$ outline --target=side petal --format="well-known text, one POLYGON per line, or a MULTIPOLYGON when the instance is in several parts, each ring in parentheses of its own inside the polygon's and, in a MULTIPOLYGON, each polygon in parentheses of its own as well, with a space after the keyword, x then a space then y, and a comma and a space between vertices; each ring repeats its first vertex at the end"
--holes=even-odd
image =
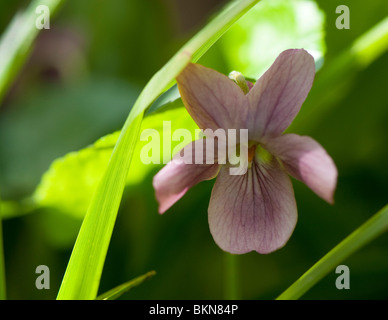
POLYGON ((319 196, 329 203, 334 203, 334 192, 336 188, 338 172, 334 162, 322 146, 312 138, 307 136, 301 136, 294 134, 287 134, 270 140, 266 143, 267 150, 278 157, 283 163, 287 171, 295 178, 303 182, 319 196))
POLYGON ((260 165, 255 162, 245 175, 237 176, 230 176, 227 167, 221 168, 212 192, 209 208, 209 226, 214 239, 221 249, 236 254, 242 254, 253 250, 262 253, 269 253, 282 247, 289 239, 294 229, 297 219, 297 209, 292 185, 288 176, 280 166, 275 157, 270 164, 260 165))
POLYGON ((219 128, 228 129, 233 129, 246 128, 247 106, 247 98, 239 87, 231 80, 226 76, 216 71, 197 64, 190 63, 177 78, 178 87, 184 104, 189 113, 197 124, 202 129, 210 129, 215 130, 219 128))
POLYGON ((208 153, 206 156, 206 144, 201 145, 202 152, 196 154, 196 142, 194 141, 185 147, 153 177, 153 185, 156 197, 159 204, 159 213, 163 213, 171 207, 175 203, 192 187, 198 183, 205 180, 209 180, 213 178, 217 175, 220 166, 217 162, 217 155, 214 160, 208 153), (198 161, 198 157, 202 157, 202 161, 198 161))
POLYGON ((282 52, 271 66, 255 84, 247 95, 249 102, 249 123, 248 127, 251 140, 259 141, 263 137, 271 137, 280 135, 291 123, 299 111, 311 88, 315 74, 315 66, 313 57, 306 51, 302 49, 291 49, 282 52))

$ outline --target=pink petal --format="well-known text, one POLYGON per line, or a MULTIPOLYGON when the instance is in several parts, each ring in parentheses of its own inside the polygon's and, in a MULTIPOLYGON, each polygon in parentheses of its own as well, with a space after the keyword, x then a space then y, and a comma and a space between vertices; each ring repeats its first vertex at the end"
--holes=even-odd
POLYGON ((307 136, 301 136, 294 134, 285 134, 285 135, 272 139, 266 142, 266 146, 269 151, 280 158, 288 172, 295 178, 303 182, 319 196, 330 203, 334 202, 333 198, 337 182, 337 169, 332 159, 327 153, 323 147, 313 139, 307 136))
POLYGON ((231 80, 226 76, 216 71, 197 64, 190 63, 177 78, 178 86, 183 102, 189 113, 197 124, 202 129, 210 129, 214 130, 219 128, 228 129, 233 129, 246 128, 246 121, 248 109, 247 106, 247 98, 239 87, 231 80))
POLYGON ((209 159, 212 155, 206 155, 206 143, 203 144, 203 148, 200 153, 196 152, 195 145, 195 141, 194 141, 185 147, 165 166, 154 176, 153 182, 153 186, 155 190, 156 197, 159 203, 159 213, 163 213, 182 197, 187 191, 189 189, 198 183, 205 180, 209 180, 213 178, 217 175, 220 166, 217 162, 217 155, 214 155, 214 161, 211 165, 209 159), (197 164, 196 157, 201 156, 203 164, 197 164))
POLYGON ((245 175, 237 176, 230 176, 227 166, 221 168, 212 192, 209 208, 209 220, 210 230, 215 241, 221 249, 236 254, 240 254, 255 250, 260 253, 268 253, 278 249, 284 245, 291 236, 297 221, 297 210, 292 185, 288 176, 281 168, 277 160, 274 157, 272 162, 266 166, 253 162, 252 166, 245 175))
POLYGON ((315 66, 313 57, 303 49, 290 49, 281 53, 272 65, 255 84, 247 95, 250 103, 248 125, 251 140, 259 141, 263 137, 271 137, 280 135, 291 123, 299 111, 311 88, 315 74, 315 66))

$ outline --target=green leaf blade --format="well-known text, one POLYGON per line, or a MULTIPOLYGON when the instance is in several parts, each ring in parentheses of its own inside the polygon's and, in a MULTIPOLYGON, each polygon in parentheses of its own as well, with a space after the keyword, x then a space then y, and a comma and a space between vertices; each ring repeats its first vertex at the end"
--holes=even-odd
POLYGON ((150 272, 131 280, 116 287, 100 295, 95 299, 98 300, 114 300, 120 297, 120 296, 128 291, 134 287, 135 287, 141 284, 155 275, 157 273, 154 271, 150 271, 150 272))
POLYGON ((330 251, 306 272, 293 284, 276 299, 278 300, 294 300, 298 299, 345 259, 368 243, 388 230, 388 204, 378 212, 330 251))
POLYGON ((127 134, 118 139, 122 143, 117 143, 113 155, 118 154, 122 157, 112 157, 109 164, 106 172, 102 178, 93 197, 90 205, 83 222, 78 236, 64 277, 58 295, 57 299, 94 299, 97 294, 99 284, 103 266, 108 248, 116 217, 112 212, 117 212, 121 199, 124 187, 126 176, 119 173, 122 172, 127 172, 129 168, 131 158, 138 135, 139 128, 142 120, 142 113, 134 119, 133 124, 127 134))
POLYGON ((37 28, 35 22, 38 16, 35 11, 39 5, 45 5, 49 9, 50 17, 59 9, 63 2, 63 0, 35 0, 30 3, 26 10, 20 13, 17 13, 2 36, 0 42, 0 102, 1 102, 15 77, 25 62, 32 47, 34 41, 38 34, 41 30, 37 28))

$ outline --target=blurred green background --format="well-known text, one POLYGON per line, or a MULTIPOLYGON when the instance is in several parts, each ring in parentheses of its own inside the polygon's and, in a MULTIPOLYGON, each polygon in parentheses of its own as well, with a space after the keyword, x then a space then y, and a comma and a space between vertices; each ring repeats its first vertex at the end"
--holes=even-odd
MULTIPOLYGON (((148 80, 227 1, 133 0, 85 1, 67 1, 51 21, 51 28, 40 33, 28 60, 0 106, 0 195, 4 203, 15 205, 10 216, 3 220, 4 248, 8 299, 55 299, 82 220, 81 215, 90 196, 84 189, 84 180, 67 184, 61 180, 56 181, 57 196, 72 206, 32 202, 37 200, 31 197, 54 160, 93 143, 102 136, 120 130, 133 103, 148 80), (43 264, 50 268, 51 289, 38 291, 35 286, 35 267, 43 264), (59 191, 61 184, 67 188, 62 195, 59 191)), ((387 203, 388 195, 388 81, 388 54, 386 50, 387 36, 381 36, 383 41, 358 55, 354 53, 358 39, 388 16, 387 0, 358 1, 316 0, 287 1, 275 0, 261 2, 204 55, 199 62, 227 74, 233 70, 241 71, 248 77, 258 78, 282 50, 294 47, 306 47, 316 58, 318 70, 313 88, 290 131, 311 136, 322 144, 337 164, 339 177, 334 206, 328 205, 302 184, 293 180, 298 207, 299 220, 293 235, 285 248, 268 255, 260 255, 254 252, 238 257, 239 285, 241 299, 273 299, 289 286, 320 258, 387 203), (348 5, 350 12, 350 29, 337 30, 335 22, 339 15, 335 10, 338 5, 348 5), (367 60, 361 58, 372 55, 373 59, 367 60)), ((153 269, 158 273, 152 279, 122 296, 123 299, 225 299, 225 255, 215 244, 210 234, 207 221, 207 208, 214 181, 203 182, 193 188, 163 216, 159 216, 151 179, 161 166, 132 169, 144 171, 144 176, 126 187, 100 284, 100 293, 153 269)), ((338 290, 335 286, 336 275, 334 271, 302 297, 308 299, 388 299, 388 236, 384 235, 343 262, 350 268, 350 290, 338 290)), ((0 5, 0 32, 4 31, 16 12, 27 5, 28 1, 3 1, 0 5)), ((82 175, 84 163, 78 162, 77 175, 82 175)), ((95 170, 100 171, 105 168, 100 164, 95 170)))

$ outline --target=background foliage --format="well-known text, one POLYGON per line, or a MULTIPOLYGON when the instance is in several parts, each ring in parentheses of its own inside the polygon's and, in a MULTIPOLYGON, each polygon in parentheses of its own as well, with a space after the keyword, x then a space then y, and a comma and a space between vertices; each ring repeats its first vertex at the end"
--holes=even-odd
MULTIPOLYGON (((103 170, 116 139, 125 119, 141 89, 149 79, 205 22, 223 1, 198 1, 194 4, 187 1, 160 0, 138 1, 112 1, 107 4, 84 1, 67 1, 50 24, 52 29, 41 32, 28 61, 0 107, 0 190, 5 218, 3 225, 8 299, 55 299, 94 185, 103 170), (49 266, 51 273, 51 289, 38 291, 35 286, 35 267, 42 264, 49 266)), ((263 1, 217 42, 199 62, 225 73, 236 70, 256 79, 283 49, 302 46, 314 54, 319 69, 313 89, 291 129, 295 133, 311 135, 323 145, 336 162, 339 174, 335 206, 327 205, 299 182, 293 181, 298 205, 299 220, 292 238, 284 248, 269 255, 250 253, 238 258, 241 297, 245 299, 273 299, 335 245, 386 204, 388 187, 387 146, 388 92, 386 88, 388 54, 384 51, 368 64, 359 63, 348 54, 355 41, 387 16, 388 5, 385 0, 363 2, 327 0, 307 1, 263 1), (337 30, 335 8, 341 3, 350 7, 351 26, 349 30, 337 30)), ((151 179, 161 166, 143 166, 135 161, 126 187, 105 265, 100 288, 101 293, 150 270, 156 270, 157 274, 145 283, 123 295, 123 299, 224 299, 225 279, 224 254, 215 244, 208 230, 207 209, 213 181, 203 182, 195 187, 163 216, 158 215, 151 179)), ((386 256, 388 237, 384 235, 345 261, 351 272, 351 290, 336 290, 334 283, 337 275, 333 272, 303 297, 313 299, 387 299, 388 260, 386 256)), ((172 111, 149 114, 142 127, 159 127, 162 120, 174 119, 177 127, 195 128, 177 100, 172 111)), ((0 3, 0 30, 4 30, 18 8, 24 8, 26 0, 0 3)))

